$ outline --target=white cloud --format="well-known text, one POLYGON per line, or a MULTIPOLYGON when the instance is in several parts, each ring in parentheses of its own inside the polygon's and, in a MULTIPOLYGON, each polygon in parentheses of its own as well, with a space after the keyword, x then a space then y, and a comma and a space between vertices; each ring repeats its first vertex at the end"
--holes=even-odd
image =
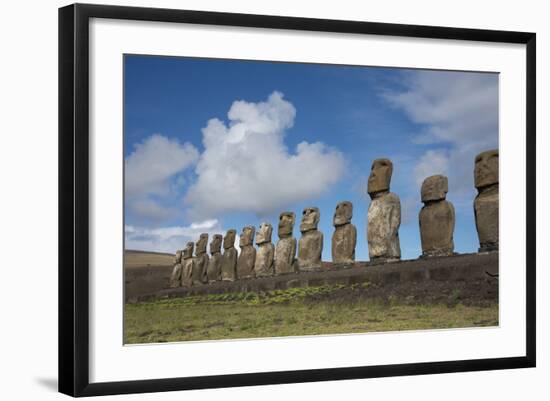
POLYGON ((137 198, 139 199, 130 200, 129 205, 132 209, 132 211, 141 217, 147 219, 155 221, 159 221, 164 220, 172 216, 175 211, 171 208, 161 206, 158 202, 151 199, 147 199, 137 198))
MULTIPOLYGON (((180 144, 177 140, 168 138, 159 134, 155 134, 135 145, 135 149, 125 160, 125 194, 128 205, 137 215, 144 218, 157 220, 169 217, 174 211, 165 207, 153 196, 167 197, 172 191, 170 179, 196 163, 200 154, 195 147, 189 143, 180 144)), ((179 183, 183 182, 183 176, 176 179, 179 183)))
POLYGON ((419 185, 427 176, 440 173, 449 175, 449 192, 464 197, 470 197, 474 190, 473 181, 474 158, 477 153, 498 147, 498 76, 494 74, 450 72, 440 71, 416 71, 406 75, 404 82, 405 90, 384 93, 383 97, 395 107, 403 110, 412 121, 424 125, 426 130, 414 137, 413 143, 430 146, 413 168, 411 180, 419 185))
POLYGON ((447 175, 449 170, 449 159, 446 151, 438 150, 428 150, 420 159, 417 163, 414 168, 415 183, 419 188, 426 177, 433 175, 440 174, 447 175))
POLYGON ((139 227, 128 225, 125 226, 125 248, 131 250, 138 250, 162 252, 175 253, 176 250, 184 248, 187 242, 191 241, 196 242, 201 233, 209 233, 209 242, 214 234, 226 234, 216 218, 199 222, 195 222, 187 226, 178 226, 154 228, 139 227))
POLYGON ((317 196, 328 190, 343 174, 345 163, 342 154, 320 142, 312 143, 302 142, 298 144, 294 152, 290 152, 284 144, 285 131, 293 126, 296 111, 293 105, 284 99, 281 93, 273 92, 265 102, 253 103, 242 101, 234 101, 228 113, 229 125, 217 119, 211 119, 202 131, 205 150, 201 155, 195 170, 198 178, 188 191, 185 200, 190 207, 190 215, 202 218, 214 216, 220 213, 230 211, 252 211, 259 215, 275 212, 294 202, 301 201, 317 196))

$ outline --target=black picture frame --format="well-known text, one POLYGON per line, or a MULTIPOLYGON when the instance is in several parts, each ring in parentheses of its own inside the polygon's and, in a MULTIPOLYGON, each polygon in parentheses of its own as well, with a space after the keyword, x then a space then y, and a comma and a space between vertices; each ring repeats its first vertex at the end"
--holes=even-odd
POLYGON ((412 375, 534 367, 536 363, 536 259, 536 184, 535 180, 536 150, 535 126, 536 116, 536 33, 378 23, 259 15, 98 5, 74 4, 59 9, 59 294, 59 391, 72 396, 87 396, 227 387, 412 375), (89 22, 91 18, 151 21, 246 27, 411 37, 524 44, 526 48, 526 149, 527 156, 526 229, 526 352, 524 356, 515 357, 388 365, 271 372, 95 383, 89 383, 89 183, 88 179, 89 167, 89 78, 89 22))

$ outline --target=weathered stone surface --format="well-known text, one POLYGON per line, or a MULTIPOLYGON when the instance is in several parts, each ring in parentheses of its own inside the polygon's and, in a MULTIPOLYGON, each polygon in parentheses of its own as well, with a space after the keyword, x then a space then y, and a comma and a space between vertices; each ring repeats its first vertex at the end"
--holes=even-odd
POLYGON ((474 172, 475 186, 478 190, 499 183, 499 152, 498 148, 493 150, 486 151, 477 155, 475 159, 475 167, 474 172))
POLYGON ((401 220, 401 210, 399 197, 396 194, 389 192, 391 176, 393 171, 393 163, 388 159, 376 159, 372 165, 371 171, 368 182, 368 192, 372 200, 369 206, 368 213, 367 236, 369 248, 369 257, 371 261, 389 262, 399 260, 401 256, 398 232, 401 220))
POLYGON ((288 237, 280 238, 276 244, 274 260, 274 265, 275 275, 294 273, 296 270, 295 266, 296 258, 297 241, 295 237, 288 237))
POLYGON ((295 214, 292 212, 284 212, 280 214, 278 229, 278 233, 279 239, 275 247, 274 264, 274 271, 276 275, 293 273, 296 271, 295 266, 295 260, 297 244, 297 240, 292 235, 295 222, 295 214))
POLYGON ((300 230, 302 235, 298 243, 298 257, 297 261, 299 271, 317 271, 321 269, 321 263, 323 243, 323 235, 317 228, 320 218, 320 213, 318 207, 311 207, 304 209, 300 226, 300 230))
POLYGON ((371 196, 376 193, 381 192, 389 191, 390 187, 390 183, 393 170, 393 165, 390 160, 385 158, 381 158, 373 161, 370 174, 368 181, 368 187, 367 191, 371 196))
POLYGON ((398 233, 401 218, 400 203, 399 198, 395 193, 389 193, 381 194, 372 200, 368 210, 368 220, 367 235, 369 250, 369 257, 371 261, 376 261, 389 262, 399 260, 401 256, 400 251, 400 245, 398 233))
POLYGON ((182 254, 182 269, 181 282, 182 286, 189 287, 193 285, 193 268, 194 262, 193 253, 195 244, 192 242, 188 242, 182 254))
POLYGON ((476 220, 476 224, 480 245, 479 252, 498 250, 499 243, 499 152, 496 148, 495 150, 483 152, 476 156, 474 173, 475 185, 478 190, 478 194, 474 201, 474 211, 476 220))
POLYGON ((446 176, 440 175, 434 175, 426 178, 423 182, 421 188, 421 198, 422 202, 426 203, 432 201, 444 200, 448 191, 448 180, 446 176))
POLYGON ((223 281, 234 281, 237 277, 236 273, 237 259, 237 251, 234 246, 236 235, 236 230, 231 229, 227 231, 223 241, 224 252, 222 258, 222 268, 221 266, 222 273, 221 273, 223 281))
POLYGON ((194 260, 193 269, 193 285, 199 285, 204 284, 208 282, 207 273, 208 260, 209 260, 208 254, 206 252, 208 240, 208 233, 202 233, 199 238, 196 244, 195 256, 194 260))
POLYGON ((254 268, 256 255, 256 250, 253 245, 255 230, 254 226, 247 226, 243 228, 240 238, 240 241, 239 245, 241 249, 238 259, 237 264, 237 277, 240 279, 254 278, 255 276, 254 268))
POLYGON ((179 287, 181 284, 182 264, 181 266, 182 252, 183 251, 179 250, 176 253, 174 260, 174 267, 170 280, 170 287, 173 288, 179 287))
POLYGON ((275 246, 271 243, 272 231, 272 226, 268 223, 262 223, 256 235, 256 244, 258 245, 258 249, 256 255, 254 269, 256 277, 265 277, 273 275, 274 271, 274 256, 275 246))
POLYGON ((332 237, 332 259, 334 263, 351 264, 355 259, 355 251, 357 236, 356 227, 351 222, 353 214, 353 206, 351 202, 347 201, 343 201, 337 205, 333 220, 333 225, 336 227, 332 237))
POLYGON ((499 274, 498 252, 485 253, 463 254, 440 258, 422 258, 402 261, 390 264, 379 265, 368 262, 355 262, 352 269, 344 269, 339 265, 329 262, 323 262, 323 271, 304 274, 294 274, 261 278, 231 282, 217 282, 207 286, 200 286, 189 288, 166 288, 173 266, 166 269, 147 267, 125 269, 126 292, 126 302, 141 302, 180 296, 249 291, 268 291, 293 287, 297 285, 301 287, 326 285, 367 283, 376 285, 365 286, 371 293, 363 294, 368 297, 377 296, 382 292, 385 299, 401 298, 407 302, 426 304, 440 304, 450 297, 456 302, 456 289, 460 290, 460 301, 469 303, 476 300, 498 300, 498 278, 491 277, 499 274), (158 284, 165 282, 164 286, 158 284))
POLYGON ((211 256, 208 262, 207 273, 208 282, 210 283, 221 280, 221 270, 222 262, 221 247, 223 239, 222 235, 218 234, 214 234, 212 240, 210 244, 210 250, 211 256))
POLYGON ((425 179, 422 185, 421 192, 422 201, 426 204, 421 210, 419 214, 419 221, 421 238, 422 252, 422 257, 437 256, 445 256, 452 255, 454 250, 453 236, 455 223, 455 213, 453 205, 449 202, 445 200, 448 189, 448 178, 439 174, 425 179))

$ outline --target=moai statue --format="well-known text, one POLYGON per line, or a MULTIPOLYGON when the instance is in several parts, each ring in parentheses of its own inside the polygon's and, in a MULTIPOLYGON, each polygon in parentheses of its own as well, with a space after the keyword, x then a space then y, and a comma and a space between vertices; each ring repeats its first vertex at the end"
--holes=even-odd
POLYGON ((221 280, 221 270, 222 262, 221 247, 223 239, 222 235, 218 234, 214 234, 211 241, 210 246, 210 252, 211 256, 208 262, 207 273, 208 282, 211 283, 221 280))
POLYGON ((237 251, 234 246, 236 235, 236 229, 231 229, 227 231, 225 236, 223 240, 223 244, 224 252, 222 256, 221 277, 223 281, 234 281, 236 278, 237 255, 237 251))
POLYGON ((179 287, 181 285, 182 267, 181 261, 182 257, 182 251, 178 250, 175 255, 174 262, 174 267, 170 280, 170 287, 173 288, 179 287))
POLYGON ((388 159, 377 159, 373 161, 370 175, 368 181, 368 193, 372 199, 368 209, 368 220, 367 235, 369 251, 369 257, 372 262, 390 262, 399 260, 401 256, 398 232, 401 220, 401 212, 400 199, 396 194, 389 192, 391 178, 393 170, 393 163, 388 159))
POLYGON ((300 226, 300 230, 302 235, 298 243, 298 267, 299 271, 319 271, 321 268, 321 261, 323 245, 323 235, 317 228, 320 218, 320 213, 318 207, 310 207, 304 209, 300 226))
POLYGON ((188 242, 182 254, 182 269, 181 282, 182 286, 189 287, 193 285, 193 276, 192 278, 194 261, 193 255, 194 247, 194 242, 188 242))
POLYGON ((351 202, 347 201, 343 201, 337 205, 333 220, 333 224, 336 228, 332 237, 332 259, 334 263, 349 265, 355 261, 355 250, 357 238, 357 231, 355 226, 351 222, 353 211, 353 206, 351 202))
POLYGON ((498 250, 499 246, 499 151, 496 149, 483 152, 477 155, 475 159, 475 169, 474 171, 475 183, 478 193, 474 201, 474 209, 476 224, 480 245, 479 252, 485 252, 498 250))
POLYGON ((276 275, 294 273, 295 269, 294 265, 295 261, 297 242, 296 238, 293 237, 293 230, 295 222, 295 214, 292 212, 284 212, 280 214, 278 229, 278 233, 279 239, 276 245, 274 260, 274 269, 276 275))
POLYGON ((241 249, 237 263, 237 275, 238 279, 254 278, 255 276, 254 268, 256 256, 256 250, 253 245, 255 230, 255 226, 247 226, 243 228, 240 238, 239 246, 241 249))
POLYGON ((256 234, 256 243, 258 246, 255 262, 254 269, 256 277, 273 276, 273 267, 275 247, 271 241, 272 233, 272 226, 268 223, 262 223, 256 234))
POLYGON ((419 214, 419 220, 421 239, 423 257, 452 255, 454 250, 453 234, 455 223, 455 211, 453 205, 445 199, 448 191, 448 180, 446 176, 440 175, 435 175, 427 178, 423 181, 421 189, 421 199, 424 204, 419 214))
POLYGON ((196 285, 204 284, 208 282, 207 273, 208 259, 207 249, 208 237, 208 233, 202 233, 196 243, 195 255, 192 275, 193 277, 193 284, 196 285))

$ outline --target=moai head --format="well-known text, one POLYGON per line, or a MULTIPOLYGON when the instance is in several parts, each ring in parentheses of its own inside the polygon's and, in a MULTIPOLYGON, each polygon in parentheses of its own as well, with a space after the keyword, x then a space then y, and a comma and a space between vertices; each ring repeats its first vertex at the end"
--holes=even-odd
POLYGON ((390 183, 393 170, 393 166, 392 162, 388 159, 382 158, 384 159, 377 159, 373 161, 370 174, 368 181, 368 192, 371 196, 376 193, 384 191, 388 191, 390 187, 390 183))
POLYGON ((242 247, 254 244, 253 243, 255 230, 255 226, 247 226, 243 227, 242 232, 240 236, 240 239, 239 246, 242 247))
POLYGON ((183 251, 183 256, 182 254, 183 259, 188 259, 192 257, 193 256, 194 246, 195 245, 194 242, 188 242, 186 245, 185 249, 183 251))
POLYGON ((278 236, 281 238, 291 236, 293 232, 293 228, 295 223, 295 216, 294 212, 282 212, 280 215, 278 227, 278 236))
POLYGON ((200 255, 206 253, 207 246, 208 240, 208 234, 206 233, 201 233, 199 239, 196 243, 196 255, 200 255))
POLYGON ((177 250, 175 256, 175 264, 177 264, 181 263, 182 256, 182 252, 181 250, 177 250))
POLYGON ((260 225, 259 229, 256 234, 256 244, 258 245, 271 242, 272 230, 272 225, 264 222, 260 225))
POLYGON ((333 226, 339 226, 344 225, 351 222, 353 211, 353 206, 351 202, 347 201, 343 201, 338 203, 336 207, 335 213, 333 219, 333 226))
POLYGON ((444 200, 448 191, 448 180, 446 176, 440 175, 434 175, 426 178, 423 182, 421 188, 421 199, 423 203, 431 201, 444 200))
POLYGON ((221 247, 223 239, 222 235, 218 234, 214 234, 212 238, 212 240, 210 244, 210 253, 212 254, 221 252, 221 247))
POLYGON ((320 213, 318 207, 308 207, 303 210, 302 219, 300 226, 300 230, 302 233, 307 231, 316 230, 320 219, 320 213))
POLYGON ((499 182, 499 149, 494 149, 480 153, 476 156, 475 161, 474 177, 475 179, 475 188, 480 189, 495 184, 499 182))
POLYGON ((228 230, 227 230, 226 234, 223 240, 223 245, 224 249, 229 249, 234 247, 236 235, 236 230, 234 229, 230 229, 228 230))

